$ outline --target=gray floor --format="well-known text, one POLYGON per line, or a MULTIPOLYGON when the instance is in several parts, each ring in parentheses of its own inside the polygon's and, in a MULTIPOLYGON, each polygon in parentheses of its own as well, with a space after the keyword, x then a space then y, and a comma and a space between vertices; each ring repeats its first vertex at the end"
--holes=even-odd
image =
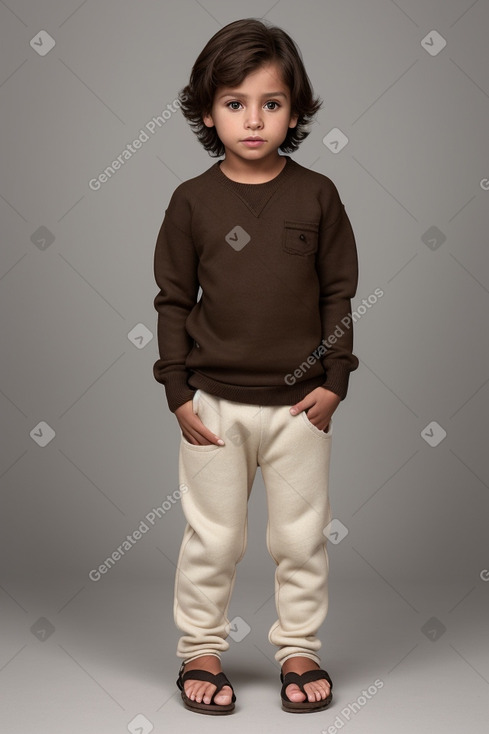
POLYGON ((373 574, 349 583, 331 573, 329 614, 321 630, 322 662, 334 680, 334 700, 328 711, 302 716, 281 711, 279 669, 266 634, 275 617, 273 585, 258 585, 245 569, 238 575, 229 618, 237 620, 237 632, 223 658, 224 668, 235 688, 238 704, 234 715, 220 718, 198 715, 184 709, 175 681, 179 664, 175 655, 177 632, 172 623, 172 581, 104 579, 98 585, 70 579, 75 591, 58 609, 51 606, 59 580, 9 584, 16 593, 0 593, 4 633, 1 649, 0 676, 2 699, 0 718, 1 731, 41 734, 102 732, 106 734, 162 732, 184 727, 186 731, 248 732, 255 723, 260 731, 304 732, 334 734, 338 731, 407 733, 486 732, 489 718, 488 583, 478 582, 461 594, 461 585, 439 586, 403 583, 403 596, 373 574))

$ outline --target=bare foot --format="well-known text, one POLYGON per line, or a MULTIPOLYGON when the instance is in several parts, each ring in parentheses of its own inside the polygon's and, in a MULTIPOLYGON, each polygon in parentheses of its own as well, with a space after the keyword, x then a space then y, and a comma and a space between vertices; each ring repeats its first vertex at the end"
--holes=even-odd
MULTIPOLYGON (((184 684, 184 690, 186 695, 192 700, 201 703, 209 704, 217 686, 209 682, 197 680, 187 679, 184 684)), ((215 674, 222 672, 220 661, 218 657, 214 655, 203 655, 187 663, 184 667, 183 674, 191 670, 200 669, 215 674)), ((232 699, 232 691, 230 687, 225 685, 215 697, 213 702, 219 705, 226 705, 231 703, 232 699)))
MULTIPOLYGON (((311 659, 304 656, 293 656, 285 661, 282 666, 282 672, 284 676, 289 672, 294 672, 300 674, 310 670, 320 669, 320 666, 311 659)), ((307 694, 307 700, 311 702, 319 701, 328 697, 330 692, 330 686, 326 679, 323 679, 304 684, 304 688, 307 694)), ((291 702, 300 702, 305 701, 306 697, 297 684, 291 683, 286 688, 285 693, 291 702)))

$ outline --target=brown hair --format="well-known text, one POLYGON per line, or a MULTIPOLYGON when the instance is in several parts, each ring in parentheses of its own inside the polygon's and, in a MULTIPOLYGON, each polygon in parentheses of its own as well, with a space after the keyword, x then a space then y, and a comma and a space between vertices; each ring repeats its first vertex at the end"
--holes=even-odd
POLYGON ((210 39, 196 60, 191 72, 189 84, 180 91, 178 97, 183 114, 189 122, 199 141, 212 156, 224 155, 224 148, 215 128, 205 126, 202 116, 211 112, 215 92, 218 86, 239 86, 247 75, 270 61, 277 62, 280 66, 284 83, 288 86, 291 96, 291 114, 299 115, 296 128, 289 128, 280 150, 286 153, 296 151, 301 141, 309 135, 309 131, 305 129, 323 103, 319 98, 315 97, 301 57, 300 50, 290 36, 278 27, 265 25, 262 21, 250 18, 235 21, 222 28, 210 39))

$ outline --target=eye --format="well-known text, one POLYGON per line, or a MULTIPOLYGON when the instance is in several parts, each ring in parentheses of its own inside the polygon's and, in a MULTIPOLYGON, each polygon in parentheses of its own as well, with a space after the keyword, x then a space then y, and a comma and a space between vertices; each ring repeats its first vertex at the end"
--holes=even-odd
POLYGON ((278 102, 274 101, 268 101, 266 104, 266 106, 271 105, 273 105, 273 107, 268 107, 268 109, 272 110, 272 111, 279 108, 280 106, 280 104, 278 102))
POLYGON ((237 101, 231 101, 226 104, 227 108, 228 107, 232 110, 238 110, 240 106, 240 103, 237 101), (234 106, 235 105, 237 106, 234 106))

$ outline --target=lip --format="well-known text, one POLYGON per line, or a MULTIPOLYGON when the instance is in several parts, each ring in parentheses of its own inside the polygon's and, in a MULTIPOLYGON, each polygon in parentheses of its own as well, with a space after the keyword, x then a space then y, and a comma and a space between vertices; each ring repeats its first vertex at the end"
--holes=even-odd
POLYGON ((250 147, 257 147, 266 142, 264 139, 257 137, 248 137, 250 138, 243 139, 241 142, 247 146, 250 147))

